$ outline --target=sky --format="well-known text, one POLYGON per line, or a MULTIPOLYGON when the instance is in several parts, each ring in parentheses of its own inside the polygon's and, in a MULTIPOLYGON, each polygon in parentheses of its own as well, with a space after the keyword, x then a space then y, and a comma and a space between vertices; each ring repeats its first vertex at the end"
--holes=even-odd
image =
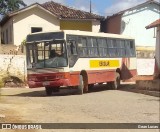
MULTIPOLYGON (((124 10, 147 1, 148 0, 91 0, 92 2, 92 12, 103 16, 109 16, 120 11, 124 10)), ((87 11, 91 10, 90 9, 90 0, 52 0, 56 2, 60 3, 64 5, 68 5, 67 6, 82 10, 87 11)), ((22 0, 28 5, 38 2, 36 3, 39 3, 41 4, 49 1, 52 1, 50 0, 22 0)), ((156 1, 160 1, 160 0, 156 0, 156 1)))

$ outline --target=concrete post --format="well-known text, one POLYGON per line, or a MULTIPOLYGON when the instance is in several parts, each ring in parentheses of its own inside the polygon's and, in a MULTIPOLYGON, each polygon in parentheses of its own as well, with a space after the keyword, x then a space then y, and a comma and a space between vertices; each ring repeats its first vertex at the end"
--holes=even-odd
POLYGON ((155 58, 155 62, 156 60, 155 65, 156 63, 155 68, 155 76, 160 75, 160 24, 157 28, 157 32, 156 41, 156 45, 155 58))

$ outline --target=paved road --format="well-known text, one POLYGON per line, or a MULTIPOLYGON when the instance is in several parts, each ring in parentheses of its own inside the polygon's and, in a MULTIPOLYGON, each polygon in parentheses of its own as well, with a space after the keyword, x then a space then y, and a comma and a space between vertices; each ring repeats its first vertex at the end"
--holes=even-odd
MULTIPOLYGON (((47 97, 43 88, 36 89, 20 88, 5 88, 1 89, 0 108, 0 122, 11 122, 20 123, 24 122, 43 123, 160 123, 160 118, 159 120, 160 115, 159 111, 160 107, 159 98, 151 96, 124 91, 118 90, 107 90, 106 86, 95 86, 89 93, 81 95, 73 95, 74 91, 67 92, 63 91, 50 97, 47 97)), ((133 85, 128 85, 128 87, 133 87, 133 85)), ((87 130, 90 131, 96 131, 94 130, 87 130)), ((134 131, 133 129, 129 131, 134 131)), ((159 130, 152 130, 155 131, 159 130)))

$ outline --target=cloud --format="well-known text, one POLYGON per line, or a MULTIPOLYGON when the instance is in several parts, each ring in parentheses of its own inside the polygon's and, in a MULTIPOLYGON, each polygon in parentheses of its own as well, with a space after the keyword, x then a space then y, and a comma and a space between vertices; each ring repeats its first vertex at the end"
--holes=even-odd
MULTIPOLYGON (((52 0, 23 0, 25 4, 26 3, 28 5, 30 5, 34 3, 40 3, 41 4, 52 0)), ((51 1, 56 1, 54 2, 65 4, 65 0, 53 0, 51 1)))
MULTIPOLYGON (((90 10, 90 1, 88 0, 76 0, 71 4, 73 5, 68 5, 66 2, 66 0, 52 0, 53 1, 58 2, 56 3, 61 3, 61 4, 69 6, 69 7, 85 11, 89 12, 90 10)), ((31 5, 30 4, 36 3, 36 2, 41 4, 46 2, 51 1, 51 0, 23 0, 27 5, 31 5)), ((94 7, 96 7, 93 3, 92 5, 92 12, 94 13, 98 13, 98 10, 94 7)))
MULTIPOLYGON (((76 9, 82 10, 85 11, 90 12, 90 1, 88 0, 75 0, 75 1, 72 6, 76 9)), ((99 14, 97 8, 96 10, 96 6, 92 1, 92 13, 99 14)))
MULTIPOLYGON (((133 7, 146 1, 147 0, 114 0, 113 5, 112 5, 105 10, 105 14, 108 16, 109 15, 111 15, 120 11, 122 11, 131 7, 133 7)), ((160 0, 155 0, 158 1, 160 0)))
POLYGON ((91 10, 90 9, 90 5, 89 1, 85 0, 79 0, 77 1, 73 1, 75 2, 71 4, 74 4, 72 6, 77 9, 87 11, 91 10))

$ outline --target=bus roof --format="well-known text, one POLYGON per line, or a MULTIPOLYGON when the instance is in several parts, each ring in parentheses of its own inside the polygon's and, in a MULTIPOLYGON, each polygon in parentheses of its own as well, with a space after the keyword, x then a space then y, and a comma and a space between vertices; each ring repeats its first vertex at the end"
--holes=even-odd
POLYGON ((100 33, 92 32, 83 31, 73 30, 64 30, 61 32, 64 32, 66 34, 74 35, 89 36, 103 37, 114 38, 119 38, 124 39, 122 38, 129 39, 134 39, 134 38, 129 36, 117 34, 106 33, 98 32, 100 33))
POLYGON ((41 40, 49 40, 47 39, 52 38, 52 35, 55 35, 57 39, 64 39, 65 34, 66 35, 74 35, 85 36, 100 37, 114 38, 125 39, 131 39, 133 40, 134 38, 128 36, 116 34, 104 33, 98 32, 100 33, 90 32, 85 31, 73 30, 57 30, 57 31, 41 32, 33 33, 28 35, 27 38, 27 42, 30 42, 34 40, 35 41, 36 39, 41 40), (55 33, 58 33, 56 36, 55 33), (47 35, 42 35, 45 34, 47 35), (64 36, 63 35, 64 33, 64 36))

